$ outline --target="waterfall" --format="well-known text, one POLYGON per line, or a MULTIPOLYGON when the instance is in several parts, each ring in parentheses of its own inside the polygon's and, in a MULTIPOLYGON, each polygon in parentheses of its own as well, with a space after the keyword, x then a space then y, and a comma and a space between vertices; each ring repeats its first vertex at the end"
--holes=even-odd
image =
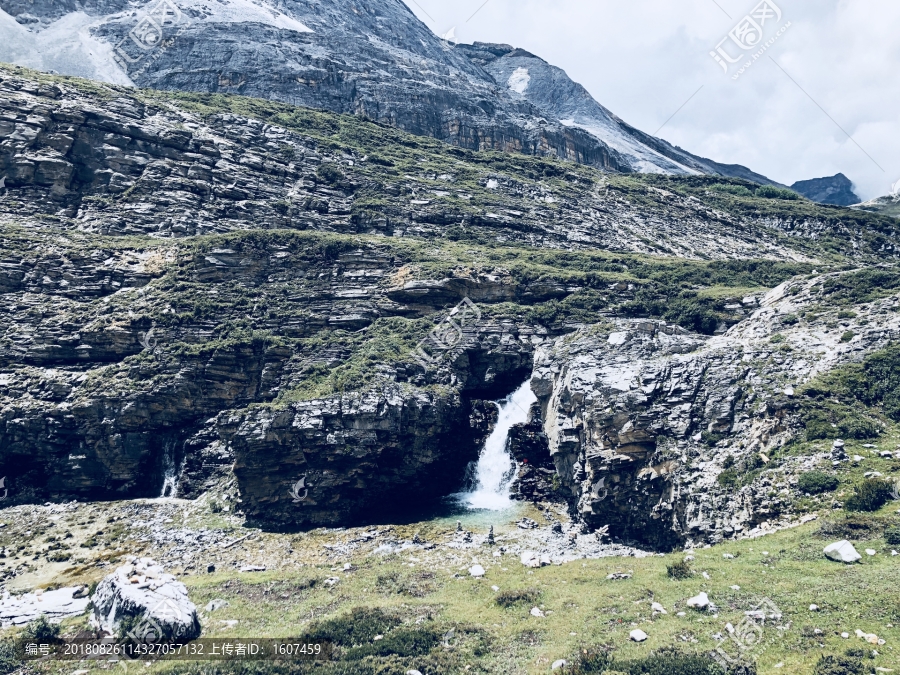
POLYGON ((176 464, 174 449, 175 451, 175 442, 168 442, 164 445, 163 468, 164 479, 159 498, 172 498, 176 496, 180 471, 176 464))
POLYGON ((514 461, 507 449, 509 429, 514 425, 526 422, 530 405, 537 400, 530 387, 530 379, 521 385, 517 390, 498 403, 499 413, 496 425, 484 444, 470 481, 470 489, 460 494, 458 499, 470 508, 496 510, 501 510, 511 505, 509 491, 516 469, 514 461))

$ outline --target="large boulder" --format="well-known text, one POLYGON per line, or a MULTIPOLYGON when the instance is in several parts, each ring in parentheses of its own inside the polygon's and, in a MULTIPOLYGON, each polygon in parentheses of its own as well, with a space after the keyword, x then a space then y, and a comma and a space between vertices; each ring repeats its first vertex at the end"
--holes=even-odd
POLYGON ((200 636, 201 628, 195 605, 189 600, 186 587, 172 575, 165 573, 162 567, 150 558, 139 558, 131 561, 103 579, 98 586, 92 598, 93 608, 90 624, 112 635, 121 632, 139 641, 150 642, 163 639, 191 640, 200 636))
POLYGON ((824 548, 824 554, 830 559, 841 562, 848 563, 853 563, 861 559, 862 556, 858 553, 852 543, 846 540, 843 540, 833 543, 824 548))

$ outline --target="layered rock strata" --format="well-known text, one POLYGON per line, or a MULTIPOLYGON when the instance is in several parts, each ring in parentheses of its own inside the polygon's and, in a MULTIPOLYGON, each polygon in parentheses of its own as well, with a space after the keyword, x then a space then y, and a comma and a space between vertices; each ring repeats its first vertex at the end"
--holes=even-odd
POLYGON ((801 432, 793 390, 828 369, 856 360, 900 337, 897 295, 854 307, 853 318, 838 323, 830 316, 811 314, 801 321, 796 314, 828 299, 821 297, 823 278, 789 282, 768 293, 754 314, 719 337, 703 337, 660 322, 621 320, 584 329, 537 350, 532 387, 539 398, 548 447, 558 477, 579 516, 591 527, 609 526, 610 534, 660 549, 688 543, 716 542, 790 510, 789 485, 782 469, 765 472, 750 485, 733 487, 716 480, 727 467, 738 465, 745 471, 768 464, 770 454, 801 432))

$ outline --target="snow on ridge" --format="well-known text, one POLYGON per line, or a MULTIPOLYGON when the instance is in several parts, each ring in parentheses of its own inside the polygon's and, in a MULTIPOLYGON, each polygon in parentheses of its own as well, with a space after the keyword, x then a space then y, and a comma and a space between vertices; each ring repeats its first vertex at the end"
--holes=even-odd
POLYGON ((91 35, 90 29, 102 23, 104 18, 92 17, 81 11, 67 14, 38 32, 34 32, 16 22, 12 16, 0 9, 0 61, 16 64, 42 71, 55 71, 62 74, 87 78, 125 86, 134 86, 132 80, 116 61, 113 55, 113 46, 91 35))
POLYGON ((201 21, 208 22, 234 23, 257 22, 297 32, 315 32, 301 22, 261 2, 250 0, 177 0, 176 4, 182 9, 192 8, 201 11, 205 16, 201 21))
POLYGON ((660 153, 630 136, 622 129, 611 124, 603 124, 600 120, 590 119, 588 120, 564 120, 563 124, 580 128, 599 139, 623 155, 634 165, 634 169, 643 173, 682 174, 698 175, 702 172, 686 166, 660 153))
POLYGON ((507 82, 509 89, 519 94, 524 94, 528 87, 531 79, 528 69, 523 67, 519 67, 511 74, 507 82))

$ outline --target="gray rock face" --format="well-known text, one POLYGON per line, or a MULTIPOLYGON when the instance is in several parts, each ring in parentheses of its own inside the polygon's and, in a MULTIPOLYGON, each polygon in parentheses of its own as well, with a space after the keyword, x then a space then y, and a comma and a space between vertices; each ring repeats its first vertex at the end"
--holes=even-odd
POLYGON ((91 34, 94 45, 91 54, 68 51, 55 57, 61 44, 40 45, 42 30, 76 10, 70 5, 40 0, 34 4, 9 0, 0 4, 13 17, 36 17, 3 27, 7 46, 0 54, 4 60, 26 64, 41 63, 45 68, 114 82, 161 89, 240 94, 340 112, 355 113, 417 134, 432 136, 466 148, 504 150, 557 156, 610 169, 628 169, 604 144, 588 134, 545 119, 531 104, 509 100, 482 69, 454 50, 450 50, 398 0, 376 0, 359 6, 345 0, 323 4, 306 0, 292 0, 273 8, 260 2, 205 3, 198 0, 156 0, 137 8, 127 0, 77 3, 88 16, 74 23, 91 34))
MULTIPOLYGON (((366 150, 339 151, 308 134, 226 112, 203 115, 119 88, 89 92, 67 85, 38 82, 6 73, 0 86, 1 173, 0 214, 30 219, 36 229, 47 229, 48 221, 38 216, 53 216, 55 228, 109 235, 149 235, 163 238, 213 234, 239 230, 284 228, 398 236, 439 237, 475 229, 494 239, 544 247, 599 248, 691 257, 728 258, 766 257, 806 260, 809 246, 801 240, 833 236, 847 242, 847 250, 888 256, 893 250, 892 227, 879 224, 885 235, 870 243, 858 231, 833 218, 768 218, 742 212, 728 213, 662 188, 643 190, 637 203, 629 195, 571 174, 533 184, 524 183, 513 167, 504 171, 484 170, 466 153, 445 173, 437 173, 429 166, 402 176, 390 167, 371 162, 366 150), (329 182, 318 173, 323 166, 338 171, 342 178, 329 182), (472 170, 478 170, 477 180, 460 187, 457 182, 472 170)), ((103 257, 28 264, 4 259, 0 282, 3 292, 46 289, 72 297, 103 296, 147 283, 159 261, 124 258, 112 250, 103 257)), ((560 285, 516 287, 484 277, 468 281, 430 282, 395 292, 409 301, 415 295, 461 299, 466 293, 476 301, 498 297, 561 297, 568 291, 560 285)), ((210 275, 239 263, 225 253, 208 259, 210 275)), ((98 344, 93 348, 113 356, 124 344, 98 344)), ((386 131, 372 124, 357 132, 377 138, 386 131)), ((411 142, 398 134, 381 139, 388 145, 411 142)), ((299 119, 303 128, 319 124, 313 117, 299 119)))
POLYGON ((463 147, 550 155, 612 170, 719 174, 771 182, 743 167, 723 165, 692 155, 623 123, 559 70, 526 52, 506 45, 474 44, 450 48, 413 15, 400 0, 371 0, 362 7, 347 0, 333 0, 326 4, 305 0, 291 0, 272 7, 259 1, 210 3, 199 0, 153 0, 142 4, 121 0, 77 2, 2 0, 0 7, 18 22, 0 25, 0 60, 118 83, 183 91, 240 94, 362 116, 463 147), (515 86, 509 85, 512 72, 520 73, 515 86), (78 41, 71 39, 74 31, 81 31, 78 41), (521 86, 530 77, 532 86, 521 86))
POLYGON ((114 636, 119 632, 123 622, 127 622, 128 636, 136 640, 150 642, 166 639, 191 640, 200 636, 201 629, 195 605, 189 600, 186 587, 149 558, 139 558, 119 568, 101 581, 91 599, 94 608, 91 619, 92 625, 114 636))
POLYGON ((234 474, 238 479, 246 513, 254 520, 282 526, 337 525, 348 522, 379 522, 379 518, 420 511, 459 488, 466 465, 478 457, 478 424, 470 424, 468 404, 454 391, 442 395, 423 392, 407 393, 396 387, 385 391, 346 395, 296 404, 289 410, 274 414, 259 410, 223 422, 222 427, 235 456, 234 474))
POLYGON ((716 480, 728 465, 764 466, 769 449, 783 444, 797 430, 796 405, 787 391, 820 372, 858 358, 857 353, 879 348, 899 335, 900 320, 888 313, 896 298, 865 307, 867 321, 858 342, 840 342, 842 328, 827 329, 817 324, 786 326, 780 319, 816 301, 816 281, 798 281, 775 288, 763 300, 760 310, 722 335, 708 338, 655 322, 618 320, 613 324, 592 327, 537 349, 532 387, 540 401, 549 451, 561 483, 569 489, 574 509, 593 527, 608 525, 610 534, 664 550, 687 542, 716 542, 788 511, 790 502, 783 499, 787 485, 775 471, 758 482, 735 491, 716 480), (784 336, 791 350, 775 348, 768 340, 776 332, 784 336))
POLYGON ((764 184, 779 184, 740 165, 725 165, 693 155, 662 140, 640 131, 626 123, 596 101, 583 86, 571 80, 563 70, 524 50, 507 45, 476 42, 472 45, 459 46, 471 60, 483 66, 501 87, 506 87, 509 98, 531 102, 549 118, 560 120, 565 127, 582 129, 601 140, 620 156, 633 171, 679 174, 706 174, 738 177, 764 184))
POLYGON ((49 621, 58 623, 62 619, 83 615, 91 599, 87 597, 87 587, 68 587, 47 591, 40 591, 13 596, 6 592, 0 602, 0 627, 6 628, 26 624, 42 616, 46 617, 49 621))
POLYGON ((846 206, 858 204, 861 200, 854 192, 852 183, 842 172, 832 176, 795 182, 790 188, 811 200, 819 203, 846 206))
POLYGON ((556 497, 559 484, 592 524, 602 525, 607 504, 620 535, 648 519, 647 536, 657 543, 720 536, 779 508, 761 487, 729 501, 714 481, 719 465, 704 444, 727 432, 745 442, 790 425, 790 409, 779 394, 763 414, 749 390, 770 383, 778 368, 738 364, 734 345, 752 344, 760 356, 797 369, 781 390, 823 367, 882 344, 894 306, 865 307, 837 331, 821 321, 781 329, 776 312, 799 312, 812 298, 811 281, 748 320, 756 302, 724 305, 733 332, 710 339, 640 320, 591 329, 580 323, 669 292, 634 269, 622 251, 726 259, 810 260, 817 237, 837 242, 864 261, 892 256, 896 222, 859 213, 852 227, 811 205, 800 220, 775 204, 762 216, 730 211, 695 187, 710 178, 628 179, 530 158, 486 158, 356 119, 281 107, 274 124, 234 114, 227 106, 191 107, 165 95, 28 75, 0 66, 0 172, 5 176, 0 198, 0 471, 11 502, 199 495, 235 468, 246 513, 282 526, 371 518, 391 502, 422 504, 456 488, 493 418, 484 400, 499 398, 528 378, 540 347, 536 380, 544 408, 529 424, 513 430, 514 454, 532 463, 517 487, 523 499, 556 497), (465 297, 484 306, 478 327, 428 369, 410 355, 415 343, 465 297), (649 483, 653 489, 630 502, 589 500, 594 485, 611 472, 625 485, 649 483), (649 378, 619 391, 612 373, 631 364, 649 378), (797 344, 789 358, 765 341, 778 330, 797 344), (671 510, 660 502, 670 476, 678 487, 671 510), (640 473, 678 458, 681 473, 640 473), (628 421, 607 414, 606 405, 628 412, 628 421), (838 343, 841 331, 853 328, 850 343, 838 343), (589 417, 598 437, 582 436, 589 417), (577 329, 569 342, 545 343, 577 329), (583 249, 615 250, 591 258, 583 249))

